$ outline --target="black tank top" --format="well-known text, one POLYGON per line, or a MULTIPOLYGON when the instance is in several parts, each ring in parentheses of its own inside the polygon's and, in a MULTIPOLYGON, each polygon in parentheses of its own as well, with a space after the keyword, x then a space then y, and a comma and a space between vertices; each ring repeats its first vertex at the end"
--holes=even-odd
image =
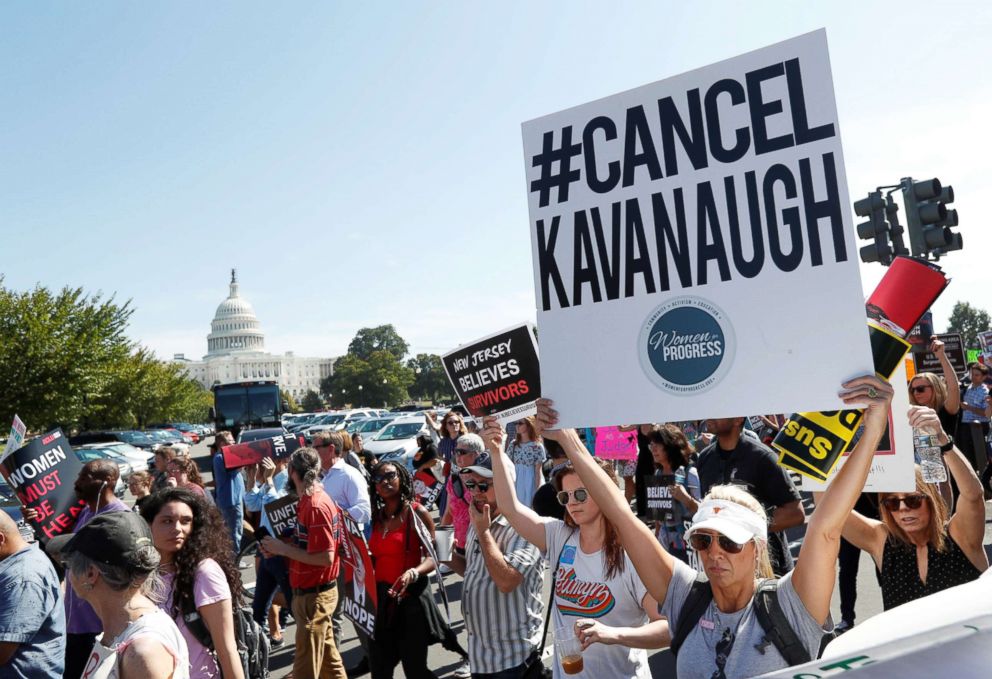
POLYGON ((928 545, 928 561, 927 580, 925 584, 920 580, 915 547, 893 539, 887 539, 884 547, 881 572, 879 578, 883 599, 883 611, 917 599, 962 584, 976 580, 981 574, 945 530, 946 551, 939 552, 932 545, 928 545))

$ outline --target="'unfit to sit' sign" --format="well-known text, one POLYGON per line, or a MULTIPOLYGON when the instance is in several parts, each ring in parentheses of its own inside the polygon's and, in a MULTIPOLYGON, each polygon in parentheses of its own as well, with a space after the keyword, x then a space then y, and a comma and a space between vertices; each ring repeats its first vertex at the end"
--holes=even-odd
POLYGON ((541 393, 537 346, 532 327, 526 324, 499 332, 458 348, 441 358, 450 381, 466 410, 474 417, 495 415, 505 422, 532 414, 535 410, 534 403, 541 393))

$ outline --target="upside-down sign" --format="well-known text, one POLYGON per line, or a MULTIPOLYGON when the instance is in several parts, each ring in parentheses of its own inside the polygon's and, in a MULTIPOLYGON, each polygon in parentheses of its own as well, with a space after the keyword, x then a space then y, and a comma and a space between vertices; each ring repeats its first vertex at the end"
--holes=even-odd
POLYGON ((458 348, 444 355, 442 361, 450 381, 466 410, 475 418, 494 414, 504 423, 536 413, 535 401, 541 396, 540 371, 536 340, 532 325, 522 324, 493 334, 458 348))

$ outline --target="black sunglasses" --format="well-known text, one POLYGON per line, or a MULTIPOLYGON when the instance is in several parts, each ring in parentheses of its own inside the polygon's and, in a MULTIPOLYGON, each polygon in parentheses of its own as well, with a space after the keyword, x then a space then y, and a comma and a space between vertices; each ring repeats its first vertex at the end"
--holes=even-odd
POLYGON ((397 471, 392 471, 377 475, 373 479, 374 483, 378 484, 383 482, 395 480, 399 475, 397 471))
POLYGON ((457 455, 462 455, 477 454, 476 451, 473 451, 457 448, 454 449, 454 454, 457 455))
POLYGON ((907 509, 912 510, 919 509, 925 500, 925 496, 921 494, 915 494, 902 497, 887 497, 880 503, 890 512, 895 512, 900 510, 900 504, 905 503, 907 509))
POLYGON ((706 533, 695 533, 689 538, 689 542, 693 549, 698 552, 704 552, 708 550, 716 537, 719 545, 722 550, 727 553, 734 554, 740 553, 746 545, 737 543, 723 535, 714 535, 706 533))
POLYGON ((463 481, 462 484, 464 487, 472 491, 478 490, 481 492, 486 492, 490 488, 491 484, 486 482, 481 482, 463 481))
POLYGON ((560 505, 567 506, 570 500, 570 497, 573 497, 577 503, 584 503, 588 499, 589 495, 586 489, 580 488, 572 492, 566 491, 559 491, 556 496, 560 505))
POLYGON ((929 385, 921 385, 919 386, 912 386, 911 389, 913 393, 922 393, 931 388, 929 385))

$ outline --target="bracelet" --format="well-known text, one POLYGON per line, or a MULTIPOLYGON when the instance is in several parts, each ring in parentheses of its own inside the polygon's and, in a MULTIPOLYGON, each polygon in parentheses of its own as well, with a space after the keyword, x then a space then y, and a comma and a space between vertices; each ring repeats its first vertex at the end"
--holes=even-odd
POLYGON ((943 455, 952 450, 955 444, 953 437, 948 435, 947 438, 948 439, 946 443, 940 446, 940 451, 942 455, 943 455))

